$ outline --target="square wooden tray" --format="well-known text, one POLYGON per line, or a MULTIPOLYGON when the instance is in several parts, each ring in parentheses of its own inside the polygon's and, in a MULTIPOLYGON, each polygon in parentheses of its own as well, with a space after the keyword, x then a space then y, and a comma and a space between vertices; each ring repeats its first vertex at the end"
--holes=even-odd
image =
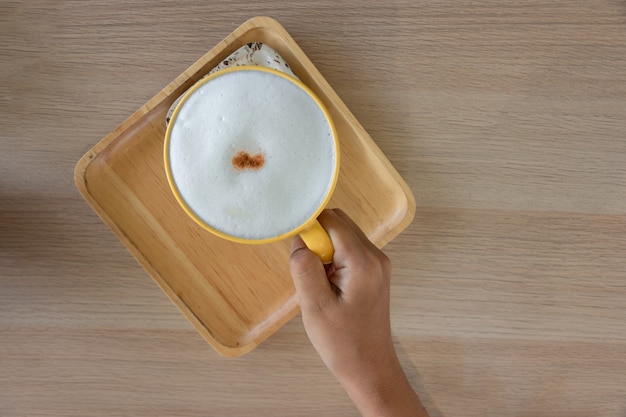
POLYGON ((345 105, 282 26, 270 17, 256 17, 246 22, 201 58, 90 150, 78 163, 75 170, 75 182, 83 197, 107 224, 187 318, 217 352, 228 357, 235 357, 250 351, 300 311, 288 268, 290 241, 260 246, 232 243, 213 236, 194 223, 178 205, 168 186, 163 165, 163 148, 166 113, 176 98, 235 50, 250 42, 262 42, 276 50, 290 65, 295 74, 316 93, 328 108, 336 125, 341 146, 342 162, 337 186, 329 206, 343 208, 380 248, 403 230, 412 220, 415 210, 413 195, 404 181, 345 105))

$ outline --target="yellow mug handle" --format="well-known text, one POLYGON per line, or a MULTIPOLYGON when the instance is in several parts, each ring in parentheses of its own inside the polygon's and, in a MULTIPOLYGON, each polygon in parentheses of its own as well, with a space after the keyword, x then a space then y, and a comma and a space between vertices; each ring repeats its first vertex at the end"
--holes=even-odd
POLYGON ((321 225, 317 219, 309 225, 309 226, 299 233, 300 238, 304 241, 305 245, 313 252, 318 255, 324 264, 332 263, 334 251, 334 247, 330 238, 327 232, 321 225))

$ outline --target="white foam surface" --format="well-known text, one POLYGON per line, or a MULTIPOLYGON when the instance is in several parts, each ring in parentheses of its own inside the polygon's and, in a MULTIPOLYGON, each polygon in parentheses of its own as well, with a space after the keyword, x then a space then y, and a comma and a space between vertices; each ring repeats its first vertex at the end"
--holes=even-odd
POLYGON ((257 71, 238 71, 223 74, 205 84, 193 93, 181 108, 171 127, 169 153, 172 176, 180 195, 192 211, 210 226, 229 235, 249 239, 265 239, 289 232, 309 219, 324 199, 332 182, 335 164, 334 143, 331 130, 322 112, 312 99, 289 81, 273 74, 257 71), (241 150, 253 156, 261 153, 264 157, 264 165, 258 170, 249 169, 237 170, 231 161, 241 150))

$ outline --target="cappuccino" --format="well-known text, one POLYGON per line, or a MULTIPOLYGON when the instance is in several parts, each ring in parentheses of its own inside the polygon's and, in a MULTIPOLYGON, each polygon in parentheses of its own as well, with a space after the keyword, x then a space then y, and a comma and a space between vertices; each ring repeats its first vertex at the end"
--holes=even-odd
POLYGON ((334 186, 336 178, 338 151, 333 128, 319 102, 293 79, 273 71, 241 68, 234 70, 225 70, 210 77, 191 90, 175 111, 169 126, 165 154, 170 183, 181 204, 196 220, 225 235, 239 239, 262 240, 274 238, 291 232, 313 219, 318 214, 334 186))

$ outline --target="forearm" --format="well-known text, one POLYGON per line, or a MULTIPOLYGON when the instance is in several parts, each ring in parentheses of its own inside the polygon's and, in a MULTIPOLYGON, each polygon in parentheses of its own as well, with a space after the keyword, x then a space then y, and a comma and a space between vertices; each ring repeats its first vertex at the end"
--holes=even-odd
POLYGON ((369 370, 360 375, 337 375, 340 382, 363 417, 393 417, 397 416, 408 417, 428 417, 427 413, 423 407, 417 395, 411 386, 398 360, 394 357, 389 359, 384 363, 378 363, 375 372, 369 370))

